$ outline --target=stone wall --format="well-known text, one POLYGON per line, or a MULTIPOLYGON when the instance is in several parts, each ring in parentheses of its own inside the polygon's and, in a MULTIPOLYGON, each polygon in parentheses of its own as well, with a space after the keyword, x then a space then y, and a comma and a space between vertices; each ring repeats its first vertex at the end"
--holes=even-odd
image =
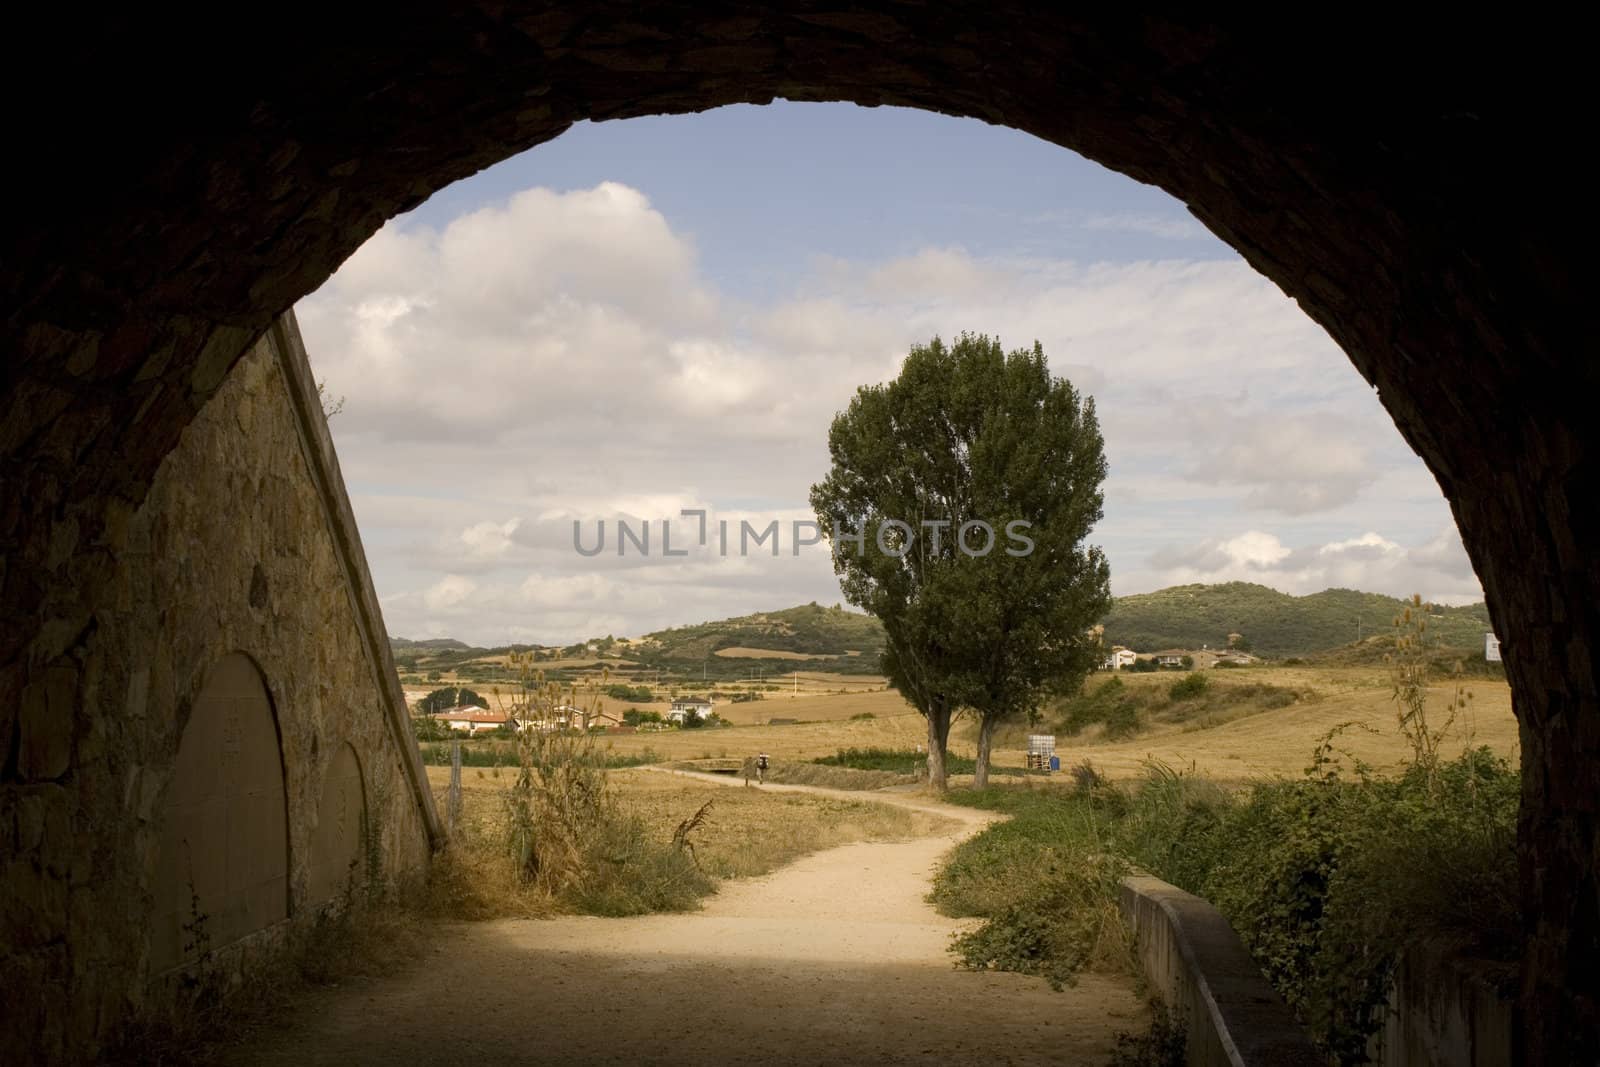
MULTIPOLYGON (((161 972, 182 952, 183 905, 192 891, 203 898, 210 944, 242 968, 304 926, 350 877, 367 877, 367 864, 350 865, 365 829, 373 833, 372 875, 402 886, 424 873, 438 827, 326 427, 293 320, 287 315, 251 347, 164 460, 142 505, 119 513, 100 541, 108 578, 84 630, 22 690, 4 737, 0 832, 0 970, 6 989, 0 1047, 49 1062, 89 1058, 164 985, 161 972), (249 771, 236 790, 205 778, 234 764, 249 771), (251 851, 283 840, 281 874, 251 851), (193 718, 186 773, 177 775, 178 751, 193 718), (257 671, 265 702, 248 693, 250 669, 257 671)), ((57 550, 64 559, 84 550, 68 534, 57 550)))

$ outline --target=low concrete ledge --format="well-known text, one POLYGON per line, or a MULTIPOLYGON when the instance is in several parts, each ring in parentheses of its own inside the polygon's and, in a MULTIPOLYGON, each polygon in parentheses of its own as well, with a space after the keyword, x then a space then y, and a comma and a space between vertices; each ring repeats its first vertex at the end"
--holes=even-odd
POLYGON ((1125 877, 1119 892, 1119 906, 1136 939, 1138 953, 1149 982, 1187 1031, 1186 1063, 1192 1067, 1301 1067, 1327 1062, 1277 993, 1271 988, 1226 919, 1208 902, 1152 876, 1125 877))

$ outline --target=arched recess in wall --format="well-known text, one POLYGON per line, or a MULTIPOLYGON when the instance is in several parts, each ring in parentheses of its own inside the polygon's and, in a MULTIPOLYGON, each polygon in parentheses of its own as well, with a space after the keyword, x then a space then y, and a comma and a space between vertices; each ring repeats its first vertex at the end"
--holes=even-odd
POLYGON ((195 961, 205 951, 221 948, 288 916, 288 838, 283 764, 275 713, 260 671, 248 656, 233 652, 219 660, 207 674, 182 736, 163 814, 163 827, 155 886, 155 906, 149 935, 152 974, 195 961))
POLYGON ((308 900, 314 907, 339 899, 349 889, 365 883, 368 874, 363 861, 363 842, 367 824, 365 791, 360 762, 353 747, 346 743, 340 745, 324 777, 318 808, 318 819, 310 847, 310 877, 308 900))

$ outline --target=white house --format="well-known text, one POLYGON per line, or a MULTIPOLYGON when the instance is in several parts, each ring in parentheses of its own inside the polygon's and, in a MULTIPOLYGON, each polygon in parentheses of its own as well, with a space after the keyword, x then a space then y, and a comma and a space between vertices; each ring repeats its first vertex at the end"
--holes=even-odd
POLYGON ((1137 654, 1133 651, 1121 646, 1115 646, 1106 656, 1103 666, 1105 670, 1117 670, 1130 667, 1137 661, 1137 654))
POLYGON ((1485 660, 1491 662, 1501 662, 1502 658, 1499 639, 1491 631, 1485 634, 1485 660))
POLYGON ((674 699, 666 716, 669 722, 682 724, 691 712, 703 719, 712 714, 713 702, 709 700, 700 698, 674 699))
POLYGON ((516 720, 505 714, 470 705, 463 705, 432 714, 430 718, 443 723, 449 730, 466 732, 472 735, 496 730, 509 722, 515 724, 516 720))

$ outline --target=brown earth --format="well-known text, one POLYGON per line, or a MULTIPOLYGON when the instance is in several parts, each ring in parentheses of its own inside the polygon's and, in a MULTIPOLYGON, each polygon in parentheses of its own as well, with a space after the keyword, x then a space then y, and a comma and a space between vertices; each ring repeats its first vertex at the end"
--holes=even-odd
MULTIPOLYGON (((1142 1030, 1148 1019, 1128 977, 1090 974, 1059 994, 1038 978, 954 970, 946 946, 962 922, 941 916, 924 900, 936 862, 948 848, 990 821, 988 813, 931 804, 916 794, 878 795, 879 801, 933 810, 960 821, 957 830, 905 842, 852 844, 814 854, 765 877, 729 881, 701 912, 619 919, 581 917, 448 925, 426 962, 405 973, 336 990, 288 1020, 284 1028, 228 1055, 224 1062, 249 1065, 597 1063, 693 1064, 740 1061, 780 1064, 919 1063, 1092 1063, 1105 1061, 1119 1031, 1142 1030)), ((832 794, 832 790, 766 786, 768 790, 832 794)), ((725 785, 717 776, 691 776, 725 785)))

